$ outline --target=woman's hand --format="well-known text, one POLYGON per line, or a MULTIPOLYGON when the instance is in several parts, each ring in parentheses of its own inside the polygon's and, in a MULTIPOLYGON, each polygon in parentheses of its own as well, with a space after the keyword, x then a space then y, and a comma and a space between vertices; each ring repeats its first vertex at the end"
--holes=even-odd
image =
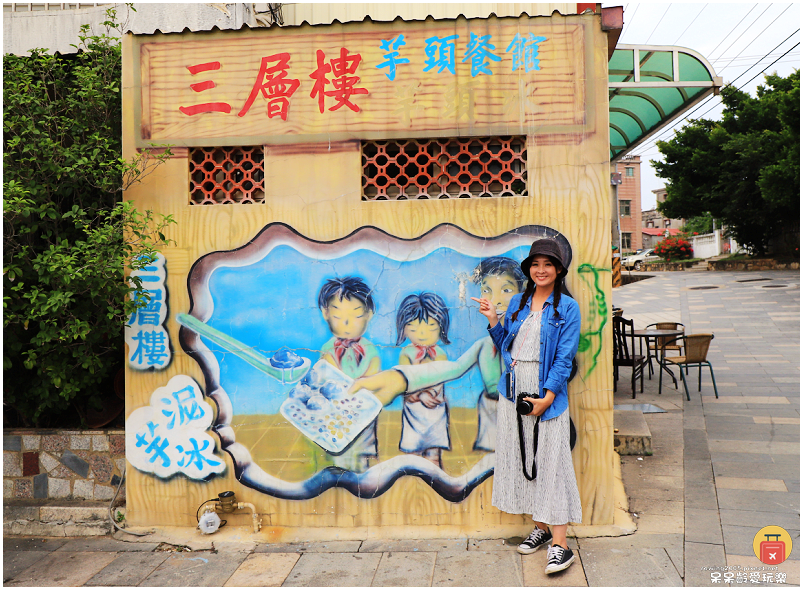
POLYGON ((392 369, 377 373, 371 376, 358 379, 353 383, 348 392, 353 393, 363 388, 373 392, 383 405, 387 405, 393 401, 396 396, 406 391, 407 387, 406 379, 400 371, 392 369))
POLYGON ((480 303, 479 312, 489 320, 490 327, 494 327, 499 321, 494 303, 487 299, 471 297, 472 300, 480 303))
POLYGON ((548 390, 544 398, 539 398, 525 397, 525 399, 531 402, 533 406, 533 410, 527 415, 531 415, 539 417, 551 406, 555 398, 555 394, 548 390))

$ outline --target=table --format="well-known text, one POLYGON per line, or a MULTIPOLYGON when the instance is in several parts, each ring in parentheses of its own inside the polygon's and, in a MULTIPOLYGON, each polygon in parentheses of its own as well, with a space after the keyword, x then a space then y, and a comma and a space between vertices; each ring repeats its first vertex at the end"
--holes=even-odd
MULTIPOLYGON (((650 349, 650 339, 675 337, 684 335, 684 331, 675 329, 643 329, 643 330, 633 330, 633 336, 645 340, 645 345, 647 348, 647 357, 646 361, 652 370, 651 358, 655 356, 656 361, 659 365, 663 364, 659 361, 658 354, 658 348, 656 348, 656 354, 651 356, 650 349)), ((667 367, 662 367, 670 374, 677 388, 677 380, 673 372, 667 367)))

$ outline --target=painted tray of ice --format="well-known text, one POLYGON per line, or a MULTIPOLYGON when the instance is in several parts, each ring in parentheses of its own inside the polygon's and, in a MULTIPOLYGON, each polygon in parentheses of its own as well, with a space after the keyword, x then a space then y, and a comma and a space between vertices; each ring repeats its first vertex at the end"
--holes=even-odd
POLYGON ((331 454, 336 455, 341 454, 352 442, 378 415, 382 408, 380 401, 368 390, 362 389, 352 394, 347 393, 354 380, 326 361, 320 360, 314 365, 309 373, 290 391, 289 396, 281 405, 280 411, 283 416, 307 437, 331 454))

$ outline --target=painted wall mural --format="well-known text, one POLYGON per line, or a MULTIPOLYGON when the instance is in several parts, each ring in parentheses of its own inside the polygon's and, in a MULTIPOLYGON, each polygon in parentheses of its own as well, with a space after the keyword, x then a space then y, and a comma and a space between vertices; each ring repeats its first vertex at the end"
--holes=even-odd
MULTIPOLYGON (((220 409, 213 428, 233 460, 237 479, 246 486, 278 498, 302 500, 315 497, 332 487, 340 487, 361 498, 377 498, 403 476, 419 477, 444 498, 457 503, 493 473, 497 387, 502 368, 483 319, 469 301, 469 296, 491 297, 503 311, 513 295, 524 290, 524 277, 519 266, 534 238, 555 237, 571 261, 572 251, 568 239, 549 227, 529 225, 495 238, 479 238, 446 223, 415 239, 399 239, 373 227, 362 228, 339 241, 321 242, 305 238, 283 223, 273 223, 240 249, 208 254, 195 263, 188 277, 192 310, 179 316, 181 346, 202 367, 207 395, 220 409), (387 374, 394 366, 405 375, 408 390, 400 395, 376 395, 364 389, 351 388, 356 378, 387 374)), ((217 473, 209 463, 205 475, 217 473)))
POLYGON ((602 349, 602 337, 603 331, 608 321, 608 304, 606 294, 601 287, 600 272, 611 272, 611 268, 600 268, 584 262, 577 269, 578 275, 588 288, 592 295, 588 309, 583 310, 584 316, 582 320, 583 326, 579 343, 579 352, 591 351, 591 364, 582 372, 585 378, 592 373, 597 366, 602 349))
POLYGON ((172 356, 171 344, 168 332, 164 325, 168 316, 168 293, 166 287, 166 261, 163 255, 157 255, 151 263, 144 267, 130 274, 139 277, 149 298, 146 304, 131 316, 124 330, 125 339, 130 351, 127 361, 129 367, 139 370, 162 370, 169 366, 172 356))
MULTIPOLYGON (((127 159, 151 145, 174 144, 173 156, 125 193, 140 208, 174 216, 165 291, 133 319, 126 336, 126 406, 130 415, 128 517, 130 524, 194 526, 196 507, 214 493, 228 489, 257 507, 271 539, 285 541, 334 538, 515 535, 529 526, 491 506, 499 360, 471 296, 482 294, 504 305, 525 286, 519 266, 535 237, 555 236, 573 261, 566 283, 580 304, 583 319, 578 372, 570 387, 570 405, 579 436, 574 455, 586 526, 614 523, 613 414, 610 319, 608 151, 607 37, 599 14, 546 16, 369 21, 319 26, 127 36, 123 40, 123 153, 127 159), (491 160, 498 154, 484 139, 513 137, 512 159, 527 190, 502 197, 386 200, 365 192, 364 160, 378 142, 410 142, 469 137, 478 141, 491 160), (192 177, 199 155, 262 145, 263 200, 257 205, 231 197, 221 207, 192 207, 192 177)), ((242 161, 242 170, 261 158, 254 152, 242 161)))

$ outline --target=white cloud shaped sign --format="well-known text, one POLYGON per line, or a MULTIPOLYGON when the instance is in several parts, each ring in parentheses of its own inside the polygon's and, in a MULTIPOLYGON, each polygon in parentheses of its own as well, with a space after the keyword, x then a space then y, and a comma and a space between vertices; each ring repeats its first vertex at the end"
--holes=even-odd
POLYGON ((126 422, 126 457, 137 470, 165 478, 181 473, 192 479, 205 479, 225 471, 226 466, 223 458, 215 453, 216 441, 208 432, 213 420, 212 407, 205 401, 198 385, 190 376, 179 375, 172 378, 165 387, 158 388, 151 396, 149 405, 135 410, 126 422))

